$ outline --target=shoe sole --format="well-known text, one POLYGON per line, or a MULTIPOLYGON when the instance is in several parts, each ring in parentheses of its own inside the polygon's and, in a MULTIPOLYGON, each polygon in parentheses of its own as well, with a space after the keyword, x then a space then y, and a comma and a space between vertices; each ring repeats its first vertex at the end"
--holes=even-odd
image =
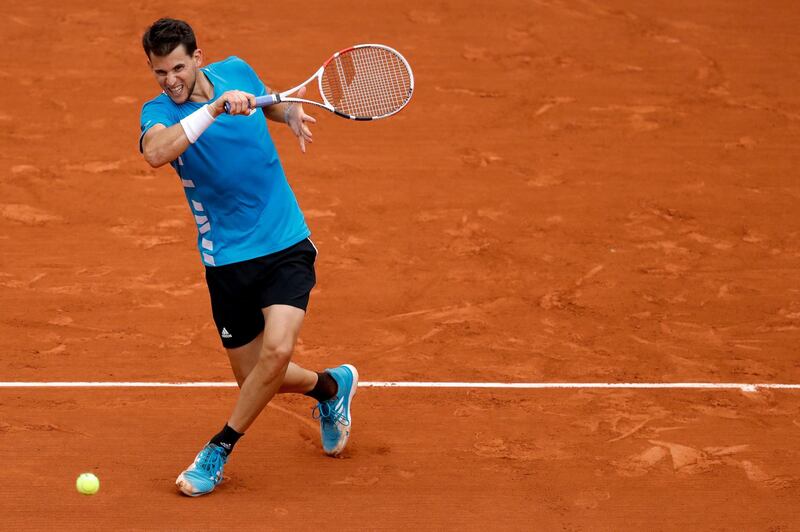
POLYGON ((196 492, 192 491, 194 486, 188 481, 184 477, 182 472, 176 480, 176 485, 183 494, 190 497, 196 497, 204 495, 210 493, 213 489, 206 492, 196 492))
POLYGON ((350 432, 352 425, 351 409, 352 399, 356 393, 359 378, 359 374, 357 370, 353 365, 347 364, 341 366, 348 368, 351 372, 353 376, 352 384, 347 403, 347 410, 346 414, 349 421, 345 438, 335 448, 330 451, 326 451, 327 456, 338 456, 344 449, 349 439, 350 432))

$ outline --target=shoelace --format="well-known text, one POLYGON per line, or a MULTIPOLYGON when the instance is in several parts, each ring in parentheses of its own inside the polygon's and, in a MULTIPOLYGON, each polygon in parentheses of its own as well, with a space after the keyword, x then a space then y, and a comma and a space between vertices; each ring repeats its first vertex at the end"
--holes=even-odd
POLYGON ((350 422, 346 417, 343 412, 336 411, 332 406, 333 400, 322 403, 318 403, 312 410, 312 418, 322 420, 323 422, 334 423, 339 423, 344 426, 348 426, 350 422))
POLYGON ((211 475, 216 475, 224 463, 223 452, 220 447, 218 451, 215 447, 207 446, 201 453, 197 461, 197 466, 211 475))

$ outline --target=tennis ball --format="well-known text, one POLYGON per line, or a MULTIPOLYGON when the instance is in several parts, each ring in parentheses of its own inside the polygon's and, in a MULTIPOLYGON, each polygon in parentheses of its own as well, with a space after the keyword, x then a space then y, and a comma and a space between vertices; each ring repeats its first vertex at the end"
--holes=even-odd
POLYGON ((93 473, 81 473, 76 480, 76 488, 78 492, 84 495, 93 495, 99 490, 100 484, 99 480, 93 473))

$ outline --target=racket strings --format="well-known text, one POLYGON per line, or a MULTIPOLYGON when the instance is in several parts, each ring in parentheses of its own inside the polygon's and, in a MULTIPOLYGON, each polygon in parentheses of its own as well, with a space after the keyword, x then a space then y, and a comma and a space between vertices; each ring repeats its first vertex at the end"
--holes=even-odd
POLYGON ((322 78, 322 88, 325 97, 338 112, 357 117, 378 117, 393 113, 403 107, 410 97, 411 77, 407 67, 403 60, 390 50, 370 46, 355 48, 341 54, 325 66, 322 78))
POLYGON ((393 54, 378 48, 366 48, 367 57, 354 57, 356 63, 363 62, 363 69, 367 74, 368 86, 373 89, 374 98, 364 97, 364 104, 376 111, 392 112, 404 105, 408 97, 410 78, 403 62, 393 54))

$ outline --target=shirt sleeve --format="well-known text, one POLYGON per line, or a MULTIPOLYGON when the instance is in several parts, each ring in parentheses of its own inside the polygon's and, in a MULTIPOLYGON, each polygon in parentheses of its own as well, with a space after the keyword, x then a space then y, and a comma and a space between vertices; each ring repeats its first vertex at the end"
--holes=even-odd
POLYGON ((177 118, 167 102, 162 101, 158 98, 145 103, 142 109, 140 119, 140 125, 141 131, 139 139, 139 145, 140 153, 143 152, 142 140, 147 131, 153 126, 157 124, 161 124, 168 127, 178 122, 177 118))
POLYGON ((267 94, 266 86, 253 69, 248 65, 247 66, 253 81, 255 87, 254 96, 263 96, 267 94))
POLYGON ((230 57, 238 66, 242 78, 246 80, 250 87, 242 90, 246 90, 257 96, 262 96, 267 94, 266 86, 265 85, 251 66, 246 62, 240 58, 235 56, 230 57))

